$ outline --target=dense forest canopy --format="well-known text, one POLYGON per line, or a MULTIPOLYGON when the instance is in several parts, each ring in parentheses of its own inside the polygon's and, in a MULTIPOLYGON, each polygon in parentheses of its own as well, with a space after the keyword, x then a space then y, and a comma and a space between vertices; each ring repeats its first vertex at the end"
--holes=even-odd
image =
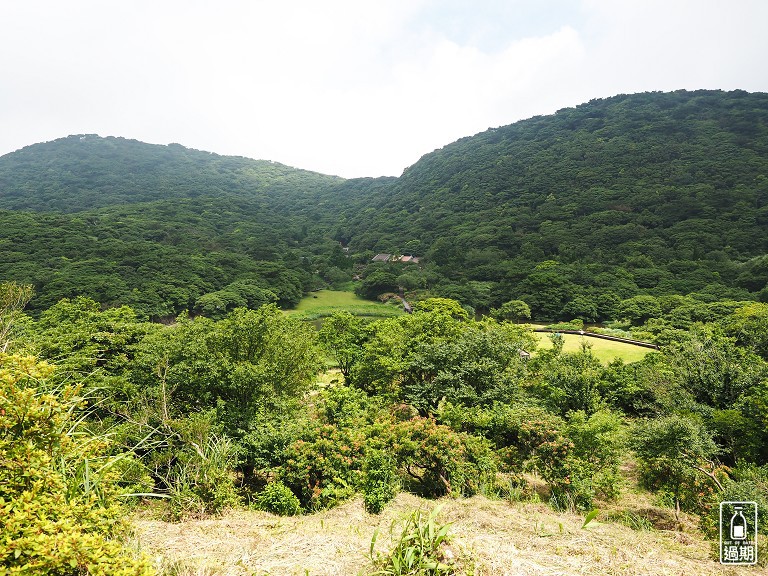
POLYGON ((103 207, 152 201, 204 197, 234 196, 267 202, 271 198, 288 194, 301 194, 314 188, 324 188, 337 183, 342 179, 289 167, 275 162, 220 155, 186 148, 178 144, 154 145, 128 139, 112 137, 102 138, 96 135, 73 135, 68 137, 27 147, 2 157, 0 164, 0 207, 15 210, 78 212, 103 207))
POLYGON ((130 304, 145 316, 160 317, 186 309, 216 313, 265 299, 289 307, 308 289, 345 283, 356 273, 364 279, 358 291, 369 298, 402 288, 418 297, 445 296, 483 312, 516 298, 529 304, 534 318, 602 320, 615 316, 619 302, 640 295, 692 294, 701 300, 768 298, 768 94, 740 92, 683 91, 616 96, 483 132, 426 155, 397 178, 343 180, 264 161, 220 156, 175 145, 157 146, 124 139, 82 135, 31 146, 0 158, 0 278, 33 284, 37 292, 30 309, 39 311, 63 297, 86 295, 106 305, 130 304), (420 255, 420 266, 366 265, 377 252, 420 255))
POLYGON ((482 289, 472 289, 471 282, 490 282, 490 303, 518 296, 530 304, 535 314, 547 316, 591 316, 600 296, 624 298, 642 292, 660 294, 702 292, 716 299, 728 295, 744 297, 765 288, 764 257, 768 248, 768 95, 701 91, 630 95, 595 101, 545 117, 538 117, 460 140, 423 157, 364 211, 346 211, 349 233, 357 243, 381 252, 406 251, 409 241, 420 248, 442 277, 457 285, 451 295, 483 307, 482 289))

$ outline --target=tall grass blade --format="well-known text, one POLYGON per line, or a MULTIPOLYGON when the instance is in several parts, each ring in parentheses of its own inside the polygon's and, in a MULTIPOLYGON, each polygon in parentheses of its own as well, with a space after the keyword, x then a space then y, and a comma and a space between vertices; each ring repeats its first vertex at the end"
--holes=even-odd
POLYGON ((599 509, 594 509, 589 512, 585 518, 585 520, 581 528, 586 530, 587 525, 593 520, 596 518, 600 511, 599 509))

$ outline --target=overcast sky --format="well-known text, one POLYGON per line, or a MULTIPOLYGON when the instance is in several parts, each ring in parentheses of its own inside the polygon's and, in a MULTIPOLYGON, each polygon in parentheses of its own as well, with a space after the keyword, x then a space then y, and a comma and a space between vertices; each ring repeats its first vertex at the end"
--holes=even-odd
POLYGON ((760 0, 39 0, 0 0, 0 155, 34 143, 80 133, 120 136, 161 144, 175 142, 200 150, 272 160, 293 166, 346 177, 397 175, 425 154, 464 136, 598 98, 624 93, 698 88, 768 92, 768 1, 760 0))

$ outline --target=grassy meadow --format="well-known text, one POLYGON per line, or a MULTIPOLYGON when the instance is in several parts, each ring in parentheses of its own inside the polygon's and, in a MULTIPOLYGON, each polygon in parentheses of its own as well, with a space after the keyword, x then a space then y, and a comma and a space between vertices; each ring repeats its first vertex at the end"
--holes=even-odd
POLYGON ((311 293, 300 301, 296 308, 285 312, 305 320, 313 320, 329 316, 338 311, 345 310, 355 315, 376 318, 398 316, 404 313, 403 308, 398 304, 384 304, 363 299, 350 291, 328 290, 322 290, 311 293))
MULTIPOLYGON (((594 355, 603 363, 608 363, 617 358, 621 359, 626 363, 636 362, 643 359, 652 349, 621 342, 611 341, 597 338, 593 338, 572 334, 563 334, 564 340, 563 350, 566 352, 575 352, 580 350, 583 342, 590 346, 594 355)), ((535 335, 538 340, 539 349, 547 349, 552 347, 552 343, 548 333, 535 332, 535 335)))

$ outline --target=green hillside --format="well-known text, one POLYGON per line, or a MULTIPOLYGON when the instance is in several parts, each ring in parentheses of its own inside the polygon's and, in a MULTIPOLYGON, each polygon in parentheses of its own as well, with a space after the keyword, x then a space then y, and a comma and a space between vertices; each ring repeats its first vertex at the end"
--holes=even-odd
POLYGON ((311 190, 334 185, 342 179, 297 169, 273 162, 220 155, 186 148, 178 144, 152 145, 129 139, 112 137, 103 138, 96 135, 74 135, 48 142, 29 146, 0 158, 0 208, 15 210, 78 212, 102 207, 162 200, 234 196, 242 199, 259 200, 266 206, 297 199, 311 190))
POLYGON ((78 135, 34 145, 0 158, 0 278, 35 284, 34 312, 66 296, 87 295, 107 305, 132 304, 144 315, 156 317, 191 309, 211 314, 270 299, 292 307, 308 289, 343 286, 356 274, 362 277, 357 293, 368 298, 403 288, 412 300, 435 295, 454 298, 482 313, 514 298, 527 302, 535 318, 599 321, 616 317, 623 301, 638 295, 690 295, 699 301, 768 299, 768 94, 742 92, 684 91, 616 96, 483 132, 427 154, 397 178, 340 179, 272 163, 190 150, 179 145, 157 146, 119 138, 78 135), (379 252, 420 255, 421 265, 367 264, 379 252))
MULTIPOLYGON (((0 278, 34 284, 37 293, 29 308, 33 311, 45 309, 64 297, 85 295, 107 305, 129 304, 146 317, 172 316, 186 309, 217 316, 239 305, 253 306, 272 301, 292 307, 313 285, 309 253, 298 245, 307 235, 309 218, 293 207, 314 206, 307 198, 342 181, 338 179, 269 162, 223 156, 187 149, 179 145, 157 146, 126 139, 89 135, 69 137, 28 147, 0 159, 0 278)), ((325 250, 322 240, 312 237, 307 241, 317 252, 325 250)))
POLYGON ((702 91, 642 94, 600 100, 467 137, 423 157, 365 211, 345 211, 347 225, 357 246, 380 252, 420 252, 432 263, 444 295, 454 295, 480 309, 513 298, 523 298, 540 317, 578 316, 588 320, 610 314, 610 302, 639 293, 662 294, 700 292, 707 298, 739 297, 766 289, 768 241, 768 94, 702 91))

